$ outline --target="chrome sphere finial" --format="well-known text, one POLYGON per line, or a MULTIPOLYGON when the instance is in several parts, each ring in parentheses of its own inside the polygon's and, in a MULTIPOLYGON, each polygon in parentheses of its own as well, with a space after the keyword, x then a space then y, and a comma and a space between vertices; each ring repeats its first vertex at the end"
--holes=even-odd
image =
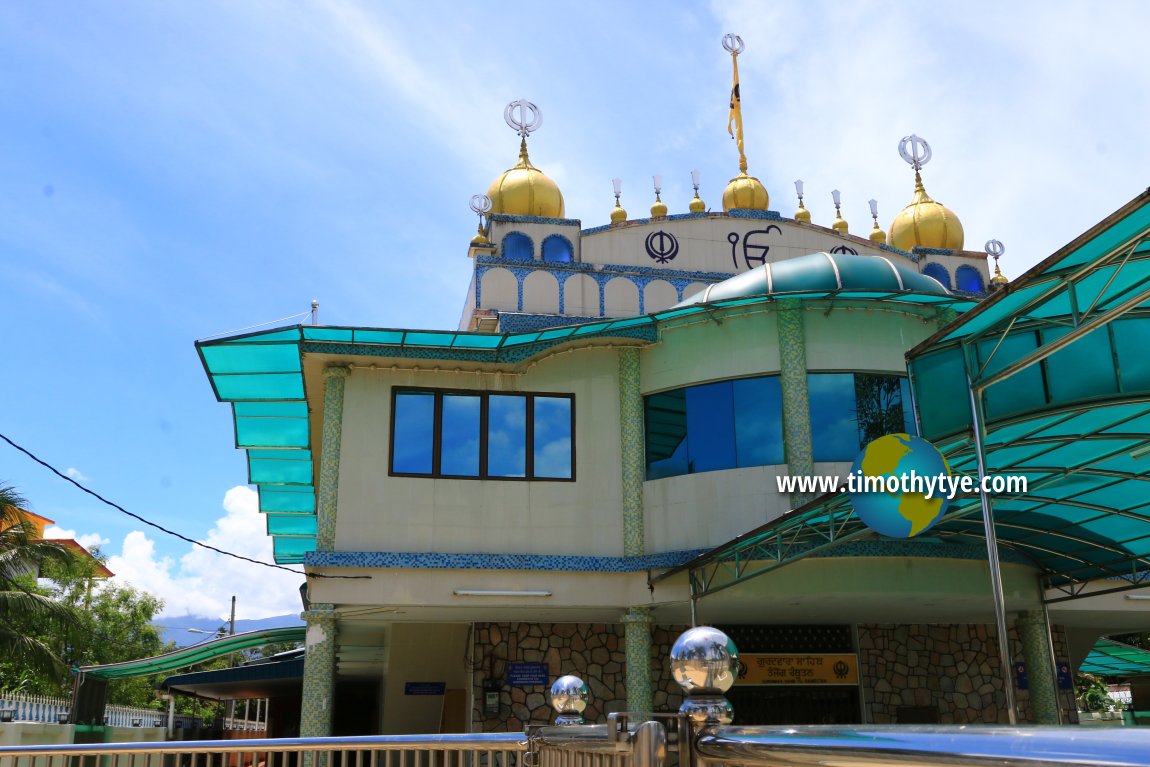
POLYGON ((717 628, 702 626, 687 630, 676 641, 671 650, 671 671, 675 680, 688 695, 679 711, 698 724, 729 724, 733 718, 733 708, 723 695, 733 685, 739 670, 738 650, 731 639, 717 628))
POLYGON ((562 725, 583 724, 582 712, 586 709, 589 696, 589 689, 586 683, 579 677, 572 675, 565 675, 556 680, 550 690, 550 704, 557 714, 556 725, 562 725))

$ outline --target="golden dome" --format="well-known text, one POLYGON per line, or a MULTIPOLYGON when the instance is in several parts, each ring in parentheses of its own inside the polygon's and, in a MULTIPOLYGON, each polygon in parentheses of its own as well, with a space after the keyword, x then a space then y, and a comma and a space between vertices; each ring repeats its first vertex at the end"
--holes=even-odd
POLYGON ((694 198, 689 203, 689 211, 692 213, 700 213, 705 212, 706 207, 704 202, 698 195, 697 190, 694 198))
POLYGON ((996 259, 994 276, 990 280, 991 285, 995 288, 1001 287, 1009 283, 1009 280, 1001 272, 996 259))
POLYGON ((489 239, 485 235, 482 225, 480 225, 476 234, 472 239, 470 243, 471 246, 486 246, 491 244, 489 239))
POLYGON ((889 241, 892 246, 901 250, 909 250, 916 247, 963 250, 964 235, 961 223, 955 214, 943 205, 933 200, 925 191, 919 174, 916 170, 915 198, 895 218, 890 227, 889 241))
POLYGON ((836 211, 836 217, 832 225, 832 229, 840 234, 849 234, 849 229, 848 223, 843 219, 840 214, 836 211))
POLYGON ((615 207, 610 214, 610 220, 612 224, 616 224, 624 222, 627 220, 627 212, 617 203, 615 207))
POLYGON ((873 228, 869 235, 869 240, 877 244, 885 244, 887 240, 886 234, 878 225, 877 220, 875 220, 873 228))
POLYGON ((668 212, 668 207, 658 196, 655 202, 651 207, 651 218, 663 218, 667 216, 668 212))
POLYGON ((747 175, 744 171, 730 181, 724 192, 722 197, 724 212, 728 212, 733 209, 768 210, 769 196, 764 186, 757 178, 747 175))
POLYGON ((565 213, 563 197, 556 183, 530 163, 524 138, 521 144, 519 162, 504 173, 492 183, 487 193, 492 202, 491 213, 496 214, 521 215, 554 218, 565 218, 565 213))
POLYGON ((794 215, 794 220, 798 222, 807 224, 811 223, 811 215, 804 205, 800 197, 798 209, 794 215))

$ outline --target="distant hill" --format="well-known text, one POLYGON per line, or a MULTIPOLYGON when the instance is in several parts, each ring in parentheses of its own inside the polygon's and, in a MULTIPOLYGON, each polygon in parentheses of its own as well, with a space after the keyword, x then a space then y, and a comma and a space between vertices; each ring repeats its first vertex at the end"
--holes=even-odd
MULTIPOLYGON (((184 616, 159 619, 152 623, 160 632, 162 640, 166 643, 172 641, 179 647, 196 644, 212 638, 207 632, 214 633, 222 627, 227 632, 228 622, 215 619, 184 616)), ((284 627, 305 625, 297 613, 258 619, 237 619, 235 629, 236 633, 284 627)))

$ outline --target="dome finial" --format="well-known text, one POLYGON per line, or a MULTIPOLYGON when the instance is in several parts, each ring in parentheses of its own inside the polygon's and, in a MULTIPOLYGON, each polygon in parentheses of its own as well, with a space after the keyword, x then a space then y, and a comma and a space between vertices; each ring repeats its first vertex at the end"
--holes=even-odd
POLYGON ((811 222, 811 213, 804 207, 803 198, 803 191, 804 185, 802 180, 795 180, 794 183, 798 199, 798 208, 793 218, 798 222, 808 224, 811 222))
POLYGON ((615 208, 611 211, 610 218, 612 224, 619 224, 627 221, 627 212, 620 206, 621 184, 621 178, 617 177, 612 180, 614 190, 615 202, 615 208))
POLYGON ((652 178, 657 201, 651 207, 651 216, 653 219, 666 217, 668 210, 667 205, 661 201, 662 178, 661 174, 655 174, 652 178))
POLYGON ((995 263, 995 273, 990 282, 993 289, 997 289, 1006 285, 1010 282, 1001 272, 999 266, 999 259, 1005 252, 1004 244, 996 239, 991 239, 985 243, 984 247, 987 254, 993 258, 995 263))
POLYGON ((558 218, 563 218, 565 213, 562 195, 556 183, 532 164, 528 155, 526 137, 542 125, 541 111, 534 103, 523 99, 508 103, 504 113, 505 121, 521 138, 521 142, 518 163, 506 171, 492 183, 486 195, 492 200, 491 212, 498 214, 558 218))
POLYGON ((706 208, 704 201, 699 197, 700 177, 700 172, 696 169, 691 171, 692 184, 694 189, 694 196, 688 205, 690 213, 701 213, 705 212, 706 208))
POLYGON ((728 212, 733 209, 768 210, 769 197, 765 188, 758 179, 747 174, 747 163, 744 147, 744 139, 737 57, 745 48, 742 38, 734 34, 727 34, 722 39, 722 46, 732 55, 733 75, 733 85, 731 91, 728 124, 728 132, 737 143, 739 154, 739 175, 732 179, 723 194, 723 203, 724 211, 728 212))
POLYGON ((841 234, 849 234, 849 228, 848 223, 841 217, 841 192, 836 189, 832 191, 832 197, 836 213, 834 222, 832 224, 832 229, 841 234))
POLYGON ((912 133, 899 142, 899 155, 915 170, 915 189, 913 201, 899 213, 891 224, 889 240, 892 246, 901 250, 910 250, 915 247, 955 250, 963 250, 964 235, 961 223, 955 214, 943 205, 930 198, 923 185, 920 170, 932 157, 932 150, 925 140, 912 133))
POLYGON ((477 233, 469 243, 473 246, 489 245, 490 241, 486 236, 484 224, 484 215, 490 211, 492 206, 492 201, 487 195, 481 194, 477 194, 472 196, 469 202, 470 209, 477 214, 479 220, 477 233))
POLYGON ((886 233, 880 227, 877 220, 878 214, 878 207, 877 200, 872 198, 868 202, 874 223, 873 229, 869 235, 869 239, 876 244, 886 244, 886 233))

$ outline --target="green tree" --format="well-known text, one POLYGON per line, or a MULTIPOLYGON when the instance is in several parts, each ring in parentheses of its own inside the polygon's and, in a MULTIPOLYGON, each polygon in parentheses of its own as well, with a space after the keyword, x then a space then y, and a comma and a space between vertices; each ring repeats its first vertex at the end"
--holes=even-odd
POLYGON ((29 522, 23 510, 27 503, 14 488, 0 484, 0 654, 8 665, 19 669, 23 685, 37 675, 58 675, 66 671, 65 664, 49 642, 44 641, 45 631, 68 625, 73 617, 73 611, 36 587, 36 578, 44 568, 53 566, 62 572, 75 565, 76 557, 70 550, 57 543, 36 539, 36 527, 29 522))

